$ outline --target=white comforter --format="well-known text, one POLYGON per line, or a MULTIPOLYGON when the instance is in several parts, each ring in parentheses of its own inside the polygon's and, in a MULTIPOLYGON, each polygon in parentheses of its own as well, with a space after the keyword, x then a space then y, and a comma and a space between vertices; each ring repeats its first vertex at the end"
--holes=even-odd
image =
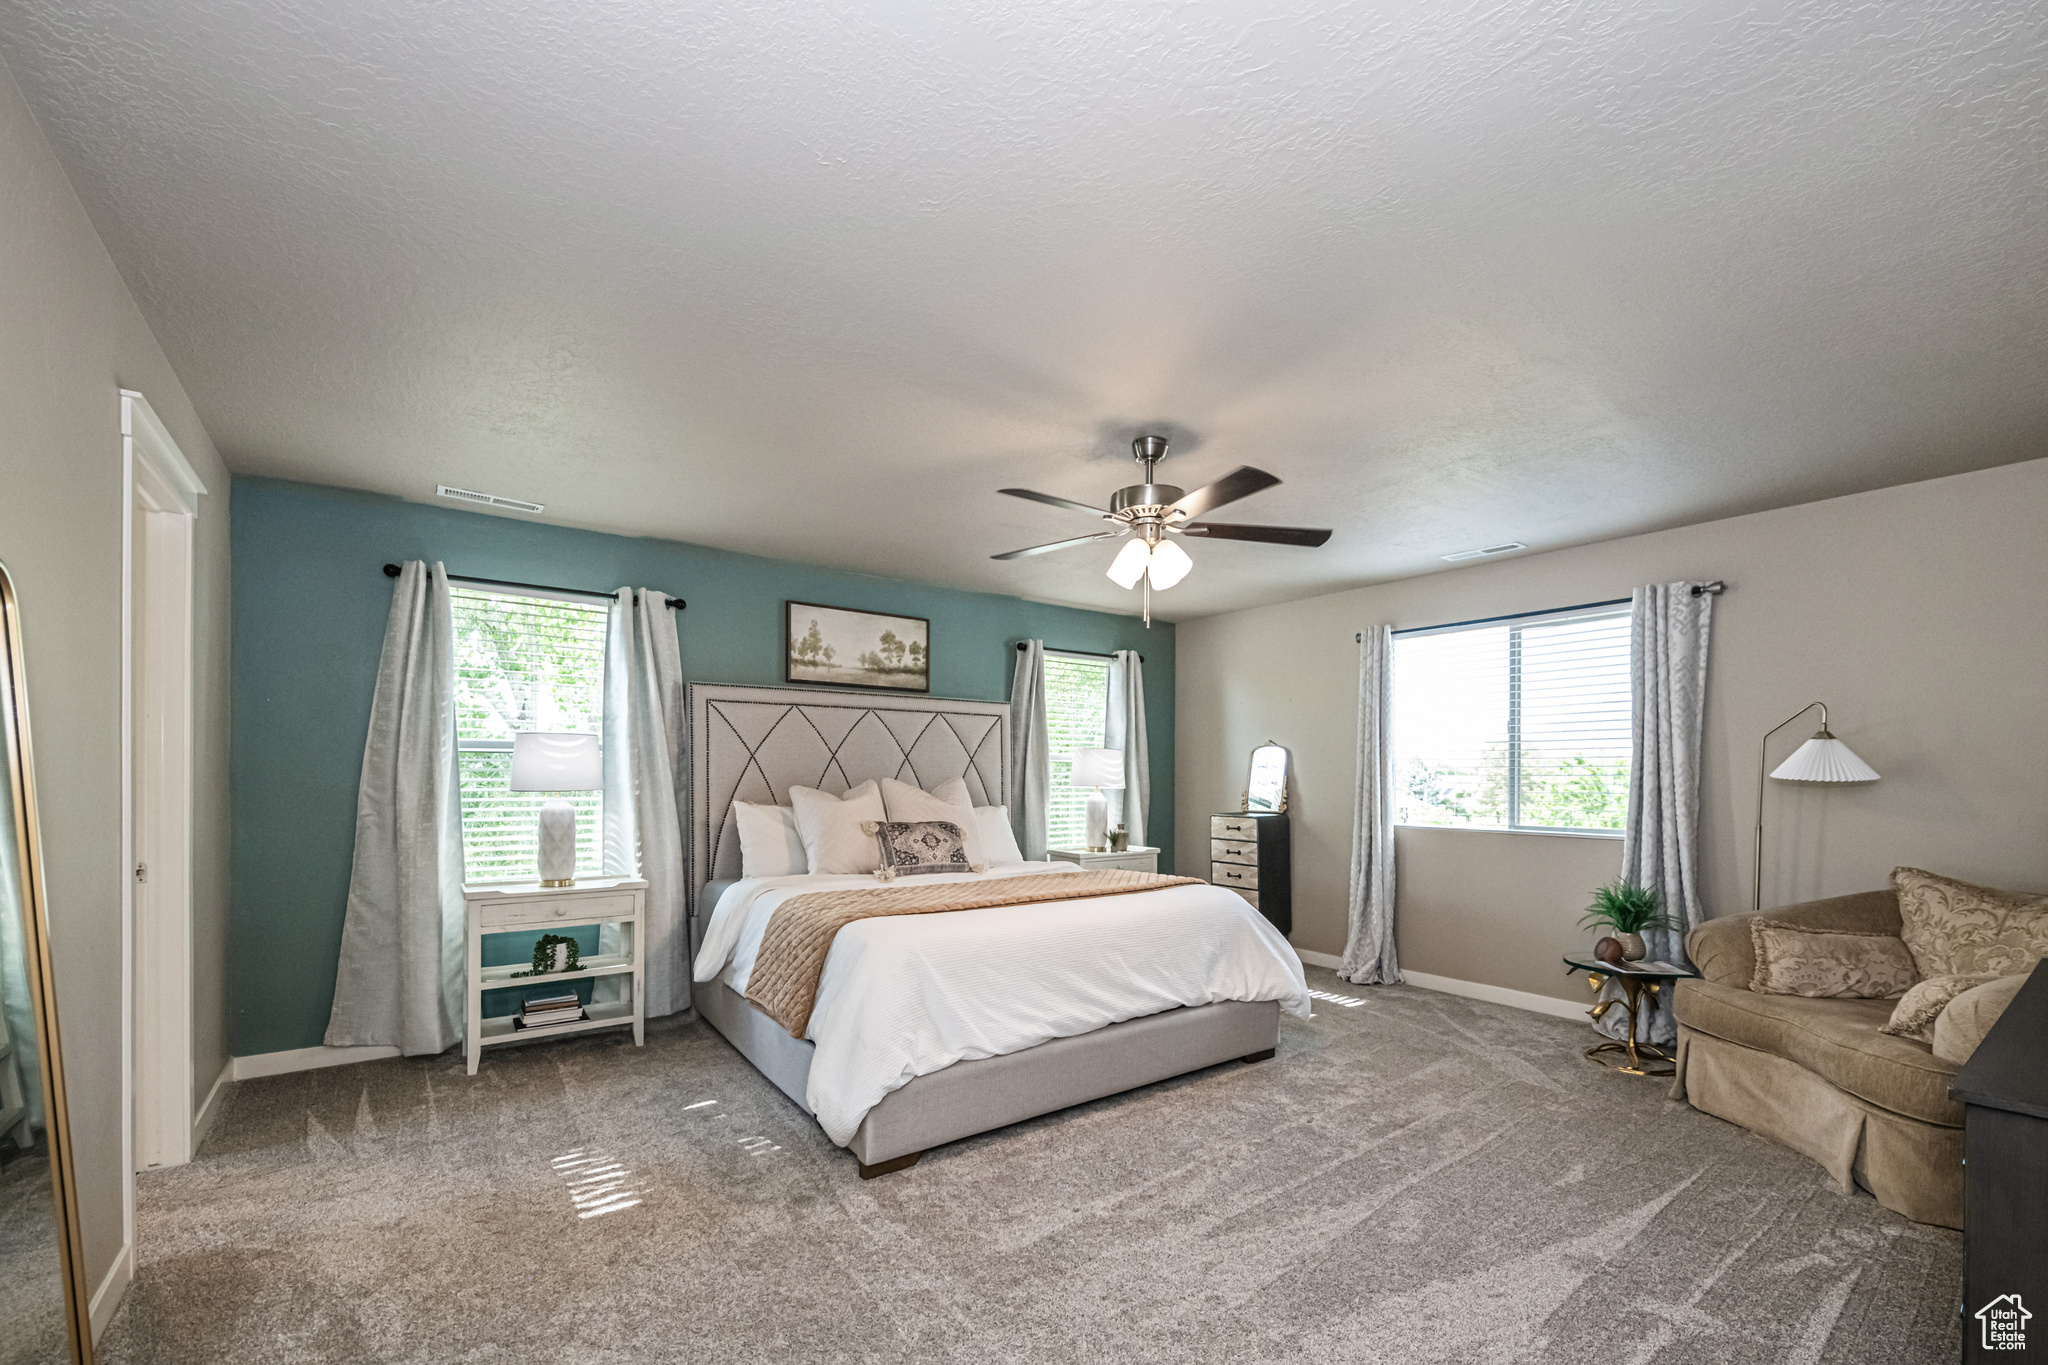
MULTIPOLYGON (((1283 936, 1239 895, 1200 883, 1122 895, 943 913, 869 918, 841 928, 828 957, 806 1034, 815 1044, 806 1100, 834 1142, 848 1144, 869 1108, 907 1081, 961 1061, 1005 1054, 1170 1008, 1219 1002, 1276 1000, 1298 1017, 1307 1017, 1310 1003, 1300 961, 1283 936)), ((806 875, 742 880, 720 897, 694 966, 695 981, 722 979, 742 996, 774 907, 795 893, 877 886, 872 877, 806 875)), ((1066 863, 999 864, 986 872, 899 879, 894 885, 1078 872, 1066 863)))

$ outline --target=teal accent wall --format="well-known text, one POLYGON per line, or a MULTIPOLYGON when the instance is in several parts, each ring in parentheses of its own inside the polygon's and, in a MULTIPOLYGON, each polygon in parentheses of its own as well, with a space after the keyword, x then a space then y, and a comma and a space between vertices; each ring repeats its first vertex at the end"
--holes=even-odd
POLYGON ((731 553, 677 542, 596 533, 310 485, 237 477, 232 497, 233 729, 233 903, 236 975, 235 1054, 250 1055, 319 1045, 329 1016, 350 870, 360 766, 392 584, 380 571, 385 562, 441 560, 451 573, 603 592, 627 585, 665 590, 689 603, 677 617, 683 676, 691 682, 782 685, 783 601, 790 599, 930 618, 933 696, 1006 701, 1019 640, 1038 637, 1052 647, 1103 653, 1132 647, 1144 653, 1152 800, 1150 824, 1164 870, 1172 868, 1175 634, 1169 623, 1146 630, 1138 619, 731 553))

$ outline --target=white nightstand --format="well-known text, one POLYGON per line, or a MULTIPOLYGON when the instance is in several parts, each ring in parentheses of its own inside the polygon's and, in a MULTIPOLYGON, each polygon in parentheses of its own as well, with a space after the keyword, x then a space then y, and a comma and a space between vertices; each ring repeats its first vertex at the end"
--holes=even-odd
POLYGON ((591 877, 566 888, 544 888, 535 883, 509 883, 465 888, 467 930, 466 1055, 468 1074, 476 1074, 483 1046, 631 1025, 636 1045, 644 1043, 643 938, 645 880, 591 877), (514 975, 530 970, 530 962, 483 967, 482 940, 486 934, 512 932, 553 932, 593 924, 612 927, 601 939, 603 952, 582 958, 578 971, 531 976, 514 975), (583 1020, 533 1029, 514 1029, 514 1017, 482 1018, 482 992, 507 986, 540 987, 586 980, 598 981, 583 1020))
POLYGON ((1120 852, 1093 852, 1082 849, 1048 849, 1050 859, 1074 863, 1089 869, 1121 869, 1156 872, 1159 849, 1155 847, 1132 847, 1120 852))

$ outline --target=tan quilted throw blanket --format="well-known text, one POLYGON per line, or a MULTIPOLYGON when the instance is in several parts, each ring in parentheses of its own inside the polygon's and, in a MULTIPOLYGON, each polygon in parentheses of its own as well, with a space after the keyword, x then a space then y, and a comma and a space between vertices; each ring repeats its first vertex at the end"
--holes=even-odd
POLYGON ((1067 874, 1038 874, 981 881, 812 892, 790 897, 775 909, 760 945, 745 995, 798 1039, 804 1037, 827 956, 841 927, 869 917, 924 914, 1109 896, 1198 883, 1200 879, 1128 870, 1098 870, 1067 874))

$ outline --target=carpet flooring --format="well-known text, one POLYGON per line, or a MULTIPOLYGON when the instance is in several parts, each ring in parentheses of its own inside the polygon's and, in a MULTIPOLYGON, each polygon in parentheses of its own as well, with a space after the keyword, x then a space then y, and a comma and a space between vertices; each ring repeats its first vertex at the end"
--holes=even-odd
POLYGON ((1311 968, 1311 987, 1363 1002, 1319 1000, 1313 1021, 1287 1021, 1275 1060, 1224 1066, 933 1151, 914 1169, 863 1183, 852 1160, 703 1024, 657 1022, 640 1050, 618 1033, 492 1051, 474 1079, 456 1057, 378 1062, 240 1083, 195 1163, 139 1178, 138 1279, 100 1346, 107 1365, 246 1362, 807 1362, 811 1361, 1258 1362, 1947 1362, 1959 1355, 1960 1238, 1836 1191, 1814 1163, 1664 1097, 1665 1083, 1605 1072, 1584 1059, 1585 1026, 1413 988, 1354 988, 1311 968))

